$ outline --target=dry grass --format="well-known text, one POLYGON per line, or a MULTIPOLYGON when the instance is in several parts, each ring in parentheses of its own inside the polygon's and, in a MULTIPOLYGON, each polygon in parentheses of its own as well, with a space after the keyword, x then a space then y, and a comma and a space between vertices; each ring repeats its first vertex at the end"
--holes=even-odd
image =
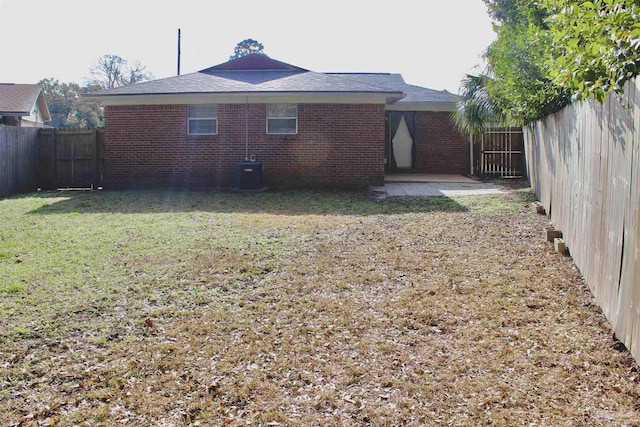
POLYGON ((82 426, 276 425, 291 426, 504 425, 640 425, 640 390, 638 365, 612 338, 609 327, 569 258, 556 255, 540 235, 545 220, 526 209, 532 195, 521 191, 499 196, 391 200, 375 203, 358 194, 279 193, 252 196, 157 191, 37 194, 0 201, 0 346, 0 424, 82 426))

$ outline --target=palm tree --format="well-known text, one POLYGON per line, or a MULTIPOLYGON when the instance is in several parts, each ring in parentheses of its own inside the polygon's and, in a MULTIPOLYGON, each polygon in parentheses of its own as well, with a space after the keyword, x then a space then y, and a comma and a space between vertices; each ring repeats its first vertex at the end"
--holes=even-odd
POLYGON ((505 120, 504 114, 493 102, 488 91, 488 87, 492 80, 487 74, 472 75, 467 73, 461 83, 461 99, 457 105, 458 109, 454 116, 456 125, 460 131, 472 137, 479 136, 487 126, 504 124, 505 120))

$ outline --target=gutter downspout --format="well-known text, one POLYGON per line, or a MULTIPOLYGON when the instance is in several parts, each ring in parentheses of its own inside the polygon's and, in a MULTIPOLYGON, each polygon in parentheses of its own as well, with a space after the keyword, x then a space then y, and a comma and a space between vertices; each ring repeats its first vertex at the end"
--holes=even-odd
POLYGON ((472 134, 470 137, 470 172, 471 176, 474 176, 474 158, 473 154, 474 148, 474 137, 472 134))
POLYGON ((249 152, 248 154, 249 142, 248 121, 248 97, 249 96, 245 97, 245 161, 249 161, 249 152))

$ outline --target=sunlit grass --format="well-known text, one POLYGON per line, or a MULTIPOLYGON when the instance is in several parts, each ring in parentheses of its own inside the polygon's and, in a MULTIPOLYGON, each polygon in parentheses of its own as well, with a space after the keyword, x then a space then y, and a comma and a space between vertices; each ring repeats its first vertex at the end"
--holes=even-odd
POLYGON ((530 213, 531 192, 514 191, 504 195, 451 198, 410 198, 374 201, 359 193, 303 192, 264 193, 251 195, 157 190, 83 193, 63 192, 41 193, 0 200, 0 424, 55 425, 349 425, 624 424, 638 421, 640 389, 631 372, 638 367, 627 354, 611 350, 610 330, 569 259, 556 255, 540 237, 545 218, 530 213))

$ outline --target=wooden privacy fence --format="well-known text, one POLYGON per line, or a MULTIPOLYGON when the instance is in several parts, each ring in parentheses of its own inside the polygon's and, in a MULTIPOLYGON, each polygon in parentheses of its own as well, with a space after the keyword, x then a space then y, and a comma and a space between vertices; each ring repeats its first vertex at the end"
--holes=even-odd
POLYGON ((104 129, 42 129, 40 134, 39 162, 41 187, 46 189, 65 188, 93 188, 101 185, 104 168, 104 129))
POLYGON ((15 194, 33 191, 37 189, 39 176, 38 171, 38 148, 39 140, 38 138, 39 128, 0 127, 0 197, 4 197, 15 194))
POLYGON ((640 361, 640 223, 639 219, 640 199, 640 89, 637 79, 626 84, 624 97, 610 96, 603 105, 592 101, 573 105, 525 129, 525 141, 528 175, 537 196, 546 209, 555 228, 563 232, 563 237, 575 262, 611 324, 617 337, 626 345, 636 359, 640 361))
POLYGON ((45 189, 70 188, 93 188, 101 185, 104 168, 104 144, 105 134, 103 129, 49 129, 6 127, 0 127, 0 197, 5 197, 9 195, 34 191, 39 187, 45 189))
POLYGON ((489 128, 480 135, 478 144, 479 154, 478 159, 480 163, 476 165, 476 169, 482 176, 507 177, 524 177, 525 167, 523 133, 521 128, 489 128))

